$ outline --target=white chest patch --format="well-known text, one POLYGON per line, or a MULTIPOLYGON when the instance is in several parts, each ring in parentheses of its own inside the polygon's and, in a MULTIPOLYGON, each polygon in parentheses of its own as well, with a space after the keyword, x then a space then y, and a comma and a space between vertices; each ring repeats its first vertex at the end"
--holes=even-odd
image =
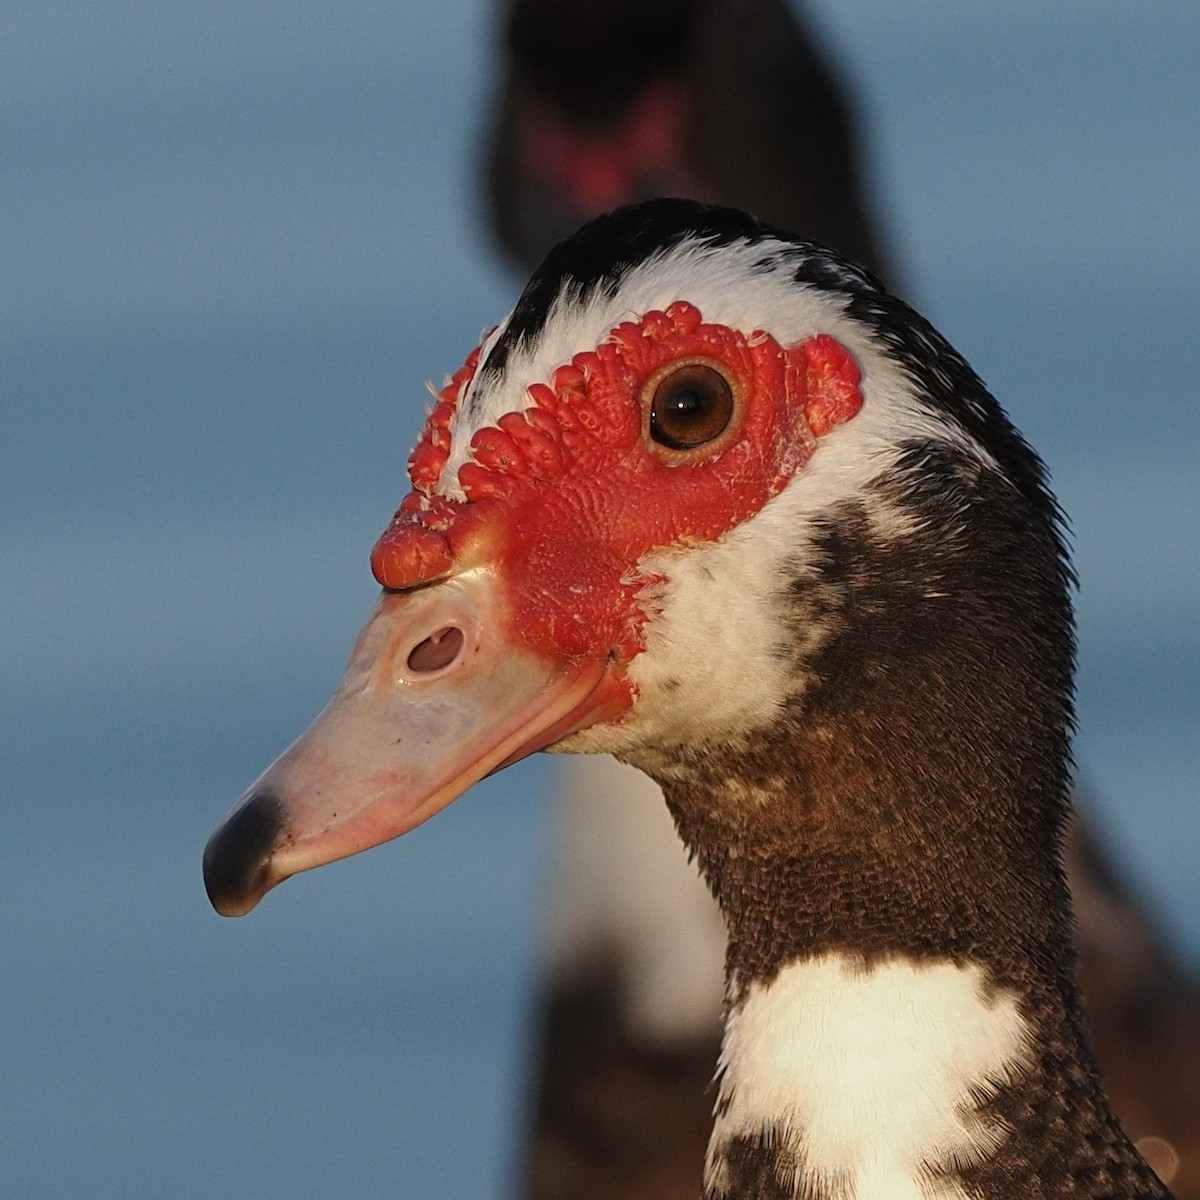
POLYGON ((556 819, 556 867, 548 930, 551 969, 556 979, 578 979, 604 955, 616 955, 622 1021, 637 1044, 669 1052, 714 1036, 720 1027, 725 936, 722 918, 694 863, 689 862, 660 790, 645 774, 603 755, 577 755, 568 763, 560 781, 562 800, 556 819))
POLYGON ((847 1194, 854 1200, 959 1200, 966 1195, 951 1176, 938 1178, 938 1168, 953 1169, 980 1162, 995 1153, 1007 1134, 1003 1126, 979 1113, 979 1101, 1019 1075, 1029 1059, 1026 1026, 1013 993, 985 990, 982 969, 945 963, 922 964, 899 960, 866 970, 835 954, 790 965, 769 986, 752 986, 742 1006, 727 1021, 722 1054, 718 1111, 706 1171, 706 1185, 719 1196, 728 1188, 721 1148, 732 1139, 769 1129, 783 1130, 780 1158, 794 1170, 796 1195, 847 1194))

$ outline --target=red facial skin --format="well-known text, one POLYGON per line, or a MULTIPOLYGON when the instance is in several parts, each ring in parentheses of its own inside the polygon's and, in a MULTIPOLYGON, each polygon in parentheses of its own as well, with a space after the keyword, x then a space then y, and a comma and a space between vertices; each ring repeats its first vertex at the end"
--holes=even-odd
POLYGON ((724 326, 704 323, 696 307, 681 301, 615 328, 595 350, 578 354, 545 382, 533 382, 527 390, 530 406, 476 432, 457 479, 467 500, 451 500, 435 490, 450 453, 450 425, 459 397, 478 366, 478 349, 443 389, 408 463, 412 489, 372 553, 373 574, 386 589, 406 590, 484 563, 496 570, 511 599, 514 629, 528 645, 568 658, 602 658, 624 665, 643 648, 643 612, 636 598, 648 579, 635 568, 652 551, 712 542, 761 509, 810 458, 819 437, 856 414, 862 403, 859 366, 841 342, 822 334, 785 348, 763 331, 744 334, 724 326), (725 431, 706 444, 684 452, 663 447, 650 437, 648 413, 653 383, 679 361, 703 362, 719 369, 734 387, 734 415, 725 431))

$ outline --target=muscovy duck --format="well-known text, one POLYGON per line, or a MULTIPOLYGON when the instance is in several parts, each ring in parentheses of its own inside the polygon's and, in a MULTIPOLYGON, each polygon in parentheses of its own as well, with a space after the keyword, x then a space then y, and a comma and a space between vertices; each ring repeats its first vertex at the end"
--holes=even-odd
POLYGON ((728 929, 725 1021, 714 1126, 704 1171, 705 1197, 1167 1196, 1109 1108, 1084 1034, 1060 854, 1068 802, 1073 646, 1068 565, 1043 467, 968 366, 926 322, 857 267, 734 212, 685 201, 654 201, 598 218, 551 253, 512 311, 446 386, 408 463, 413 487, 371 556, 383 593, 331 704, 214 832, 205 851, 205 885, 218 912, 241 915, 282 879, 408 831, 485 775, 539 749, 611 752, 653 776, 719 904, 728 929))
POLYGON ((553 244, 605 209, 660 196, 683 196, 751 211, 770 224, 802 231, 890 281, 863 176, 853 99, 806 14, 787 0, 504 0, 501 7, 498 87, 488 111, 490 126, 485 155, 488 211, 495 239, 527 275, 553 244), (579 44, 604 68, 589 72, 583 88, 573 65, 579 44))

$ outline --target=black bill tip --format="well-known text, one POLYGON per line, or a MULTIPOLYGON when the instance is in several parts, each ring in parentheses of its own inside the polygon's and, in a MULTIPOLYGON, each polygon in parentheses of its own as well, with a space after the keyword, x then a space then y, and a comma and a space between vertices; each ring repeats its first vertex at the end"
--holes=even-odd
POLYGON ((269 888, 268 864, 283 825, 283 808, 276 796, 267 790, 249 795, 211 835, 203 854, 203 873, 206 890, 211 903, 219 914, 230 917, 244 915, 254 907, 269 888))

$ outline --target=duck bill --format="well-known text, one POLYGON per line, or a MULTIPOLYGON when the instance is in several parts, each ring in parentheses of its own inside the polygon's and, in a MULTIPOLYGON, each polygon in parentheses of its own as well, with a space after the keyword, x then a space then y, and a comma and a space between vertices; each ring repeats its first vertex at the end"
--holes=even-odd
POLYGON ((353 649, 345 677, 331 701, 313 724, 259 779, 210 837, 204 856, 205 885, 215 910, 232 917, 250 911, 267 891, 291 875, 355 853, 405 833, 432 816, 484 776, 599 720, 611 719, 620 712, 622 687, 605 660, 571 659, 534 650, 514 630, 500 584, 488 570, 476 569, 415 591, 383 594, 353 649))

